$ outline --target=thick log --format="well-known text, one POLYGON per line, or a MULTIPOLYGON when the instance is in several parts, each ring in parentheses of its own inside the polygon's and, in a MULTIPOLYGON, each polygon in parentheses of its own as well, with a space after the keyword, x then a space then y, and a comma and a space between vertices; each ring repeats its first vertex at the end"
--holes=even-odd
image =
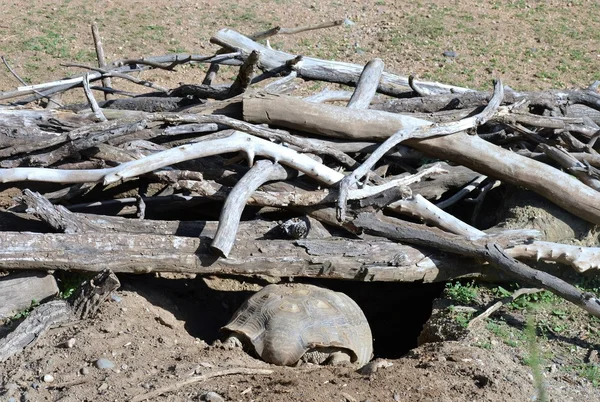
POLYGON ((5 318, 13 316, 16 313, 30 307, 33 301, 40 302, 57 294, 59 290, 56 281, 53 276, 43 272, 27 272, 13 274, 0 278, 0 318, 5 318))
POLYGON ((382 111, 354 109, 325 104, 318 104, 305 101, 299 98, 284 95, 264 94, 250 94, 243 97, 243 112, 244 120, 254 123, 264 123, 336 138, 356 140, 384 140, 399 130, 405 128, 417 127, 431 124, 431 122, 407 116, 382 111))
POLYGON ((382 236, 398 241, 405 241, 412 244, 433 246, 438 249, 474 258, 480 258, 515 279, 537 287, 542 287, 569 301, 585 310, 593 316, 600 318, 600 299, 593 294, 581 291, 574 286, 559 278, 545 272, 533 269, 509 256, 500 245, 486 239, 471 240, 447 233, 435 228, 429 228, 406 222, 399 221, 387 218, 387 222, 379 220, 374 213, 362 213, 352 222, 357 226, 364 229, 367 233, 382 236))
POLYGON ((18 325, 16 329, 0 340, 0 363, 21 351, 25 348, 34 344, 52 327, 65 321, 85 319, 94 315, 103 302, 108 298, 111 292, 117 289, 121 285, 118 279, 112 272, 104 270, 88 281, 84 282, 68 301, 64 300, 54 300, 36 307, 23 322, 18 325))
MULTIPOLYGON (((534 191, 555 203, 571 213, 596 224, 600 224, 600 193, 590 188, 571 176, 552 167, 501 148, 482 139, 463 132, 446 136, 424 139, 409 139, 405 143, 437 158, 460 164, 480 173, 534 191)), ((247 120, 257 123, 267 123, 310 132, 316 134, 340 138, 369 139, 384 139, 394 134, 402 126, 397 117, 384 118, 395 114, 378 111, 352 110, 338 106, 313 104, 296 98, 277 96, 249 97, 244 98, 244 115, 247 120), (367 118, 368 113, 376 113, 367 118)), ((411 118, 410 123, 420 125, 429 124, 428 121, 411 118)))
MULTIPOLYGON (((186 221, 142 220, 111 216, 103 216, 72 212, 60 205, 53 205, 40 194, 25 190, 22 199, 28 206, 27 212, 34 215, 47 224, 45 228, 40 222, 32 225, 30 216, 7 212, 0 214, 0 230, 4 231, 19 230, 46 233, 48 227, 56 231, 65 233, 104 232, 108 235, 115 232, 126 234, 127 233, 165 235, 173 235, 187 237, 215 237, 218 225, 218 221, 186 221), (5 227, 2 223, 7 223, 5 227)), ((238 233, 248 239, 256 239, 267 236, 268 232, 278 226, 277 222, 262 220, 240 222, 238 233)))
MULTIPOLYGON (((359 79, 363 66, 343 62, 324 60, 308 57, 303 57, 293 68, 302 79, 317 80, 355 85, 359 79)), ((222 29, 211 38, 212 42, 230 49, 241 50, 246 55, 256 50, 261 53, 260 64, 261 68, 268 70, 280 69, 285 66, 288 61, 294 59, 295 55, 268 48, 231 29, 222 29)), ((400 76, 386 72, 383 72, 378 88, 379 92, 390 95, 399 95, 404 93, 409 89, 408 77, 400 76)), ((436 93, 447 93, 451 92, 460 93, 469 91, 470 89, 437 83, 427 82, 416 82, 420 87, 424 87, 436 93)))
POLYGON ((295 241, 239 239, 229 258, 216 257, 210 250, 210 239, 159 235, 122 233, 108 235, 104 233, 60 234, 47 234, 8 232, 0 232, 0 244, 7 245, 0 250, 0 269, 30 270, 35 269, 59 269, 77 271, 97 272, 107 268, 117 273, 179 272, 202 274, 266 275, 276 277, 312 277, 346 279, 365 281, 439 282, 462 277, 486 277, 498 279, 494 272, 472 261, 451 257, 424 249, 419 249, 384 240, 351 240, 338 238, 322 240, 299 240, 295 241))
POLYGON ((53 300, 34 309, 30 314, 14 331, 10 333, 4 338, 0 340, 0 362, 4 362, 9 358, 14 355, 21 352, 24 348, 33 344, 51 328, 52 326, 68 320, 71 316, 71 308, 68 302, 64 300, 53 300))

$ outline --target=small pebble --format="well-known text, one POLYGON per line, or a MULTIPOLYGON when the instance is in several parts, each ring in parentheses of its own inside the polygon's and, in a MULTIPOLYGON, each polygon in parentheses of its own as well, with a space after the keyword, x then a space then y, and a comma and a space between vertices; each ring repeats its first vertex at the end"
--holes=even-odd
POLYGON ((93 364, 99 369, 110 369, 114 367, 114 363, 111 361, 105 358, 100 358, 93 364))
POLYGON ((16 394, 19 390, 19 386, 15 383, 9 383, 5 385, 4 388, 5 395, 9 396, 9 397, 16 394))
POLYGON ((83 367, 80 369, 80 373, 83 375, 87 375, 90 372, 88 367, 83 367))
POLYGON ((76 342, 75 338, 71 338, 67 340, 67 341, 62 344, 63 347, 68 348, 72 348, 74 347, 76 342))
POLYGON ((224 402, 225 400, 222 396, 215 392, 210 391, 206 393, 201 396, 201 400, 209 402, 224 402))
POLYGON ((37 390, 39 388, 40 384, 38 383, 32 383, 31 386, 32 388, 37 390))
POLYGON ((105 381, 103 384, 98 387, 98 391, 104 391, 108 389, 108 385, 105 381))
POLYGON ((446 57, 454 58, 457 57, 457 52, 453 51, 444 51, 443 54, 446 57))
POLYGON ((54 379, 53 375, 49 374, 47 374, 43 376, 43 381, 46 383, 50 383, 54 381, 54 379))
POLYGON ((346 402, 358 402, 356 398, 347 393, 341 393, 342 397, 344 398, 346 402))

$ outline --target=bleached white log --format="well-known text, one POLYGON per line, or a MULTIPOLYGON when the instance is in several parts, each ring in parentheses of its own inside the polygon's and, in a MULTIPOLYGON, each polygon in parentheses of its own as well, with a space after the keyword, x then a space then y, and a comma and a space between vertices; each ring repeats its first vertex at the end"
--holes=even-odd
POLYGON ((22 168, 0 169, 0 182, 35 181, 62 183, 79 183, 104 181, 105 185, 127 178, 134 177, 168 166, 188 160, 231 152, 244 152, 251 162, 256 155, 264 156, 294 168, 326 184, 333 184, 344 178, 342 174, 318 162, 306 155, 280 145, 235 130, 232 134, 225 136, 218 134, 196 143, 184 145, 161 152, 111 168, 87 170, 64 170, 41 168, 22 168))
POLYGON ((352 96, 353 92, 340 90, 331 90, 327 88, 319 92, 304 98, 304 100, 313 103, 320 103, 336 101, 348 101, 352 96))
POLYGON ((399 213, 408 214, 418 217, 430 224, 443 229, 451 233, 459 234, 469 238, 481 238, 487 234, 475 228, 462 221, 438 207, 417 193, 412 198, 397 201, 389 205, 390 209, 399 213))
POLYGON ((551 262, 557 262, 569 265, 579 272, 584 272, 591 269, 600 269, 600 247, 585 247, 540 241, 536 241, 530 244, 519 245, 505 251, 512 257, 518 259, 540 260, 551 262))
POLYGON ((355 109, 367 109, 375 95, 384 68, 384 64, 382 60, 377 57, 369 62, 365 66, 356 85, 356 88, 350 100, 347 105, 348 108, 355 109))
MULTIPOLYGON (((344 62, 324 60, 310 57, 301 57, 303 58, 291 68, 302 78, 349 84, 356 84, 363 69, 363 66, 344 62)), ((231 49, 240 50, 245 54, 249 54, 255 50, 261 52, 261 64, 264 69, 269 70, 280 68, 285 65, 287 61, 294 59, 295 55, 280 51, 270 49, 231 29, 226 28, 219 31, 211 38, 211 42, 231 49)), ((409 86, 407 77, 384 72, 378 87, 379 92, 391 95, 397 95, 408 90, 409 86)), ((435 93, 461 93, 471 91, 471 89, 433 82, 415 81, 421 87, 426 88, 435 93)))
POLYGON ((504 96, 504 88, 501 81, 495 81, 494 94, 483 111, 473 116, 465 118, 456 122, 422 125, 416 124, 412 126, 399 127, 397 132, 383 142, 377 150, 371 154, 367 160, 339 183, 340 193, 337 206, 338 210, 338 219, 343 220, 345 215, 347 195, 348 189, 356 185, 359 179, 365 176, 375 165, 381 158, 395 146, 408 139, 420 139, 451 134, 456 133, 474 128, 488 121, 496 112, 504 96))

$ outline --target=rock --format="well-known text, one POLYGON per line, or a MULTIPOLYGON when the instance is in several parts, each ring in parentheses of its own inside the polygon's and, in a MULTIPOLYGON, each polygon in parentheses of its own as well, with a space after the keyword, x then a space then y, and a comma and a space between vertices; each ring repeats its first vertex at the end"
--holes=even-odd
POLYGON ((110 323, 100 328, 100 332, 101 331, 105 333, 110 333, 115 331, 115 327, 113 323, 110 323))
POLYGON ((8 396, 9 397, 15 395, 19 390, 19 386, 15 383, 7 383, 4 387, 4 395, 8 396))
POLYGON ((599 355, 598 350, 592 349, 589 353, 587 358, 587 362, 590 363, 596 364, 600 363, 600 359, 599 355))
POLYGON ((111 361, 105 358, 98 358, 100 359, 96 360, 94 364, 96 368, 101 369, 110 369, 114 368, 114 363, 111 361))
POLYGON ((61 344, 60 345, 61 347, 66 348, 72 348, 74 347, 76 342, 75 338, 71 338, 61 344))
POLYGON ((54 381, 54 379, 53 375, 49 374, 47 374, 43 376, 43 381, 46 383, 50 383, 54 381))
POLYGON ((201 395, 200 399, 203 401, 212 402, 225 402, 225 400, 222 396, 215 392, 210 391, 202 395, 201 395))
POLYGON ((391 366, 394 364, 384 359, 376 359, 367 364, 360 369, 359 372, 364 375, 371 375, 381 368, 386 368, 391 366))
POLYGON ((446 57, 454 58, 457 57, 457 52, 455 51, 448 50, 443 52, 443 55, 446 57))
POLYGON ((418 338, 418 344, 422 345, 426 343, 431 343, 447 341, 458 341, 466 338, 469 333, 468 329, 458 321, 459 316, 465 314, 457 312, 450 307, 450 301, 443 299, 436 299, 433 303, 433 308, 432 313, 429 319, 423 326, 423 328, 418 338))
POLYGON ((356 398, 347 393, 342 393, 342 397, 344 398, 346 402, 358 402, 356 398))
POLYGON ((98 387, 98 391, 102 392, 103 391, 107 390, 108 388, 108 384, 105 382, 104 382, 98 387))
POLYGON ((89 368, 87 367, 83 367, 80 369, 80 373, 83 375, 85 375, 89 374, 89 368))

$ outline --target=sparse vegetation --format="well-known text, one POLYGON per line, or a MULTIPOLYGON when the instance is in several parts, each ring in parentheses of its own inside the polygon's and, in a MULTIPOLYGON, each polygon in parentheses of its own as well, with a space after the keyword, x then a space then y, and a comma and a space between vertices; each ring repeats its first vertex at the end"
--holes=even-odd
MULTIPOLYGON (((600 11, 600 2, 572 1, 558 9, 542 2, 510 1, 464 2, 457 4, 446 2, 418 2, 397 4, 393 1, 380 0, 347 10, 345 2, 331 2, 326 6, 312 2, 291 2, 287 0, 262 0, 259 7, 226 2, 213 9, 203 9, 191 3, 171 4, 141 10, 129 10, 118 5, 102 8, 76 0, 47 3, 33 2, 22 9, 15 2, 5 10, 10 16, 0 27, 2 51, 27 83, 37 83, 72 74, 75 70, 59 67, 59 61, 75 61, 92 65, 96 63, 88 23, 95 19, 100 27, 108 60, 154 54, 194 52, 208 54, 215 50, 206 39, 218 28, 229 26, 245 33, 253 33, 275 25, 296 26, 327 19, 332 15, 347 15, 356 25, 294 36, 279 36, 272 39, 271 46, 291 53, 363 64, 373 57, 382 57, 389 71, 478 89, 488 87, 490 78, 500 76, 510 86, 519 90, 547 89, 551 87, 586 86, 600 77, 597 67, 600 31, 596 29, 596 17, 600 11), (457 57, 443 56, 445 50, 456 51, 457 57), (290 11, 294 13, 296 19, 288 20, 290 11)), ((538 400, 544 401, 542 380, 551 360, 545 359, 544 351, 550 349, 565 362, 558 364, 559 372, 577 375, 600 387, 600 365, 585 361, 587 351, 600 345, 600 320, 589 317, 552 293, 544 292, 522 296, 505 306, 486 321, 484 334, 488 337, 474 343, 483 350, 509 346, 529 355, 523 362, 531 366, 540 394, 538 400)), ((447 284, 444 295, 458 305, 474 306, 481 311, 498 299, 510 296, 518 285, 487 286, 469 282, 454 282, 447 284)), ((160 75, 163 86, 174 87, 179 82, 201 82, 205 66, 160 75)), ((68 299, 85 278, 80 275, 67 274, 60 278, 60 297, 68 299)), ((464 329, 476 314, 454 310, 451 317, 464 329)), ((600 278, 590 277, 579 284, 580 288, 600 294, 600 278)), ((13 77, 5 71, 0 77, 0 89, 7 90, 17 85, 13 77)), ((235 76, 235 69, 223 68, 218 79, 225 81, 235 76)), ((306 87, 311 93, 323 89, 323 82, 313 82, 306 87)), ((30 308, 17 314, 12 319, 25 318, 37 303, 33 300, 30 308)))
POLYGON ((27 317, 28 317, 31 312, 35 307, 39 306, 39 302, 35 300, 32 300, 30 306, 26 309, 19 312, 15 314, 11 317, 10 316, 9 321, 15 321, 23 319, 27 317))
POLYGON ((531 367, 535 385, 538 393, 537 398, 540 402, 546 402, 548 399, 546 393, 546 388, 544 382, 544 376, 542 366, 542 360, 539 349, 536 332, 536 327, 533 318, 529 317, 525 330, 527 342, 527 349, 528 355, 525 363, 531 367))
POLYGON ((457 302, 458 304, 465 305, 472 304, 477 296, 478 294, 477 286, 473 282, 463 283, 459 281, 455 282, 446 284, 445 293, 446 297, 457 302))

